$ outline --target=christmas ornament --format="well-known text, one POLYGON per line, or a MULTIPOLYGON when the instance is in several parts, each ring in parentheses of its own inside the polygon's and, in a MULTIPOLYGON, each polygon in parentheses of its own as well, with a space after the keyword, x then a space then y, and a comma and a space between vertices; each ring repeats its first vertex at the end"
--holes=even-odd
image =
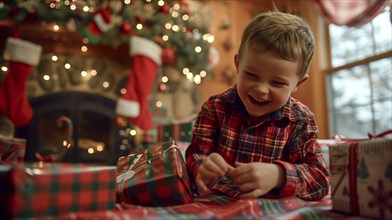
POLYGON ((33 111, 26 96, 26 85, 32 70, 39 62, 42 50, 41 46, 27 41, 11 37, 7 39, 6 46, 4 51, 3 58, 9 62, 8 67, 8 72, 5 79, 0 86, 0 112, 4 113, 14 124, 16 126, 22 126, 29 123, 33 115, 33 111))
POLYGON ((164 14, 168 14, 168 12, 169 12, 171 7, 169 7, 171 6, 167 4, 163 4, 160 9, 160 11, 164 13, 164 14))
POLYGON ((160 83, 158 87, 158 92, 165 92, 167 89, 167 85, 164 83, 160 83))
POLYGON ((176 59, 175 51, 171 48, 164 48, 162 51, 162 60, 163 64, 165 64, 170 65, 175 63, 176 59))
POLYGON ((118 127, 122 127, 122 128, 126 127, 128 123, 127 124, 127 119, 125 117, 118 115, 117 117, 116 115, 115 121, 115 125, 118 127))
POLYGON ((153 124, 148 105, 148 98, 157 75, 158 67, 162 64, 161 55, 162 50, 159 45, 149 39, 136 36, 130 37, 130 54, 132 58, 132 71, 126 86, 126 93, 119 98, 116 108, 116 113, 119 115, 125 116, 129 118, 130 122, 138 126, 143 130, 147 130, 153 127, 153 124))
POLYGON ((183 3, 182 5, 181 3, 181 8, 183 13, 185 14, 189 14, 190 13, 189 6, 187 3, 183 3))
POLYGON ((131 26, 129 22, 125 21, 121 24, 120 31, 121 33, 125 35, 128 35, 131 31, 131 26))
POLYGON ((101 39, 101 35, 106 32, 112 28, 111 19, 112 21, 111 16, 108 9, 106 8, 101 8, 101 9, 97 11, 93 17, 93 20, 83 29, 83 33, 86 38, 88 38, 90 43, 93 44, 97 44, 99 43, 101 39))

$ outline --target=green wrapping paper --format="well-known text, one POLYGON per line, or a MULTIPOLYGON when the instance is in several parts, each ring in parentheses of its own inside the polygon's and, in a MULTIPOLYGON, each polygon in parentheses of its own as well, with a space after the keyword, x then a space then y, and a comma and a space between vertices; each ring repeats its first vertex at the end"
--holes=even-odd
POLYGON ((182 157, 181 153, 174 141, 161 144, 157 144, 144 151, 119 158, 117 171, 119 175, 117 177, 116 198, 117 202, 147 206, 167 206, 183 204, 192 202, 191 184, 186 169, 185 162, 182 157))
POLYGON ((24 161, 25 152, 26 144, 26 140, 24 139, 14 138, 10 138, 0 137, 0 162, 4 163, 9 164, 15 163, 19 161, 24 161))
POLYGON ((46 163, 40 162, 27 164, 19 163, 12 165, 0 165, 0 193, 1 197, 0 208, 0 212, 4 218, 9 219, 18 218, 37 218, 55 216, 66 213, 80 211, 87 211, 110 210, 115 209, 115 188, 116 166, 99 166, 83 164, 51 163, 46 163))

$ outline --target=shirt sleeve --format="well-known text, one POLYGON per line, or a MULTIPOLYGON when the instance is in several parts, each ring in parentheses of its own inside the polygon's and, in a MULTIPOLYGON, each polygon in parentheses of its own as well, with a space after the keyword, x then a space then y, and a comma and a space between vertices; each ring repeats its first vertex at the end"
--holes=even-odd
POLYGON ((215 142, 217 138, 219 132, 218 119, 216 111, 217 108, 213 106, 212 101, 208 100, 203 106, 196 119, 194 126, 192 138, 191 142, 187 149, 185 154, 186 160, 187 170, 193 183, 195 179, 198 172, 199 165, 201 164, 203 158, 210 154, 214 151, 215 142))
POLYGON ((329 193, 330 179, 329 171, 326 168, 321 149, 317 141, 317 129, 314 118, 308 118, 306 122, 292 137, 290 146, 287 146, 287 149, 285 153, 285 160, 278 160, 273 162, 283 166, 286 171, 286 184, 279 194, 282 196, 286 196, 295 195, 300 198, 306 200, 319 200, 329 193))

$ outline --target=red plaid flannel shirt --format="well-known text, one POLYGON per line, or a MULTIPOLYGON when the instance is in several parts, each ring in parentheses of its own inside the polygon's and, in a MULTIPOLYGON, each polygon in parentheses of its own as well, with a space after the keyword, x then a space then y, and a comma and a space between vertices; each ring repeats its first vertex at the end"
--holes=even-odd
POLYGON ((221 154, 229 164, 234 165, 234 161, 245 162, 260 162, 281 164, 286 170, 286 177, 287 181, 283 189, 279 192, 273 192, 279 196, 287 196, 294 195, 307 200, 318 200, 328 194, 329 184, 329 173, 326 168, 320 147, 316 141, 318 129, 315 123, 314 114, 304 105, 292 97, 281 109, 266 116, 265 120, 256 125, 251 125, 245 108, 239 97, 235 86, 222 94, 211 97, 203 106, 196 120, 193 131, 192 141, 186 152, 187 168, 193 182, 197 175, 200 159, 214 152, 221 154))

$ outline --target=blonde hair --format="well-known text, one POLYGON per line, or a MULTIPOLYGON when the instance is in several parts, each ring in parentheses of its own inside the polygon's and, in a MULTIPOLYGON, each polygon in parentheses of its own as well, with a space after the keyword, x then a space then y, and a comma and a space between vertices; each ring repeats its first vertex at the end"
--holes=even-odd
POLYGON ((294 62, 298 62, 299 66, 298 75, 301 77, 308 73, 310 64, 314 53, 314 38, 311 30, 307 23, 302 18, 298 16, 273 10, 272 12, 261 13, 250 22, 244 31, 238 53, 239 59, 241 59, 241 55, 246 48, 253 46, 261 52, 266 50, 270 50, 283 59, 294 62))

